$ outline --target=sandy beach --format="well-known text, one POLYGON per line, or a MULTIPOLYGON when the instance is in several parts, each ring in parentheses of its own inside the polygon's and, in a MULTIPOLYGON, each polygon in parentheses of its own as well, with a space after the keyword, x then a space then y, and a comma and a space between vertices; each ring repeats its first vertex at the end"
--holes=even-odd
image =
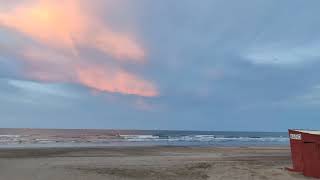
POLYGON ((26 149, 0 149, 0 180, 108 180, 106 179, 115 180, 161 179, 170 180, 212 180, 235 179, 252 180, 259 179, 263 180, 270 179, 288 180, 297 179, 308 179, 299 174, 286 171, 285 167, 291 167, 290 153, 290 149, 285 147, 225 148, 157 147, 107 147, 102 148, 48 148, 26 149))

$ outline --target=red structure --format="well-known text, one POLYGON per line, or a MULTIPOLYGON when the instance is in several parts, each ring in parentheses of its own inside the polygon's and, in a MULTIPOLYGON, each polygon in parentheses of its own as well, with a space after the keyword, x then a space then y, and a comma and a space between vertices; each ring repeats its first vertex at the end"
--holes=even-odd
POLYGON ((290 140, 293 167, 292 171, 301 172, 306 176, 318 178, 320 178, 320 131, 295 130, 289 130, 289 134, 290 140))

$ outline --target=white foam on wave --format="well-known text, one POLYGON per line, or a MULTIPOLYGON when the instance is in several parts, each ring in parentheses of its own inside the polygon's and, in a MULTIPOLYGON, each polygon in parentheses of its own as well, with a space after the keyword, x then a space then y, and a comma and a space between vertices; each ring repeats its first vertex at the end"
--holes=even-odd
POLYGON ((128 141, 152 141, 159 140, 159 136, 147 135, 120 135, 121 138, 123 138, 128 141))
POLYGON ((0 138, 17 138, 21 137, 21 135, 0 135, 0 138))
POLYGON ((196 135, 176 136, 169 136, 166 138, 150 135, 121 135, 121 137, 125 139, 124 140, 137 142, 148 141, 168 141, 172 142, 179 141, 184 141, 189 142, 187 141, 196 142, 218 142, 229 141, 250 142, 287 142, 290 140, 286 137, 227 137, 211 135, 196 135))
POLYGON ((90 136, 72 137, 73 138, 68 137, 62 138, 64 137, 48 136, 43 136, 35 135, 37 136, 17 135, 4 134, 0 136, 0 145, 15 144, 55 144, 59 143, 80 144, 84 143, 101 144, 115 143, 116 142, 123 143, 127 142, 131 143, 135 143, 166 144, 182 144, 186 145, 191 144, 227 144, 287 144, 289 141, 288 137, 235 137, 220 135, 203 135, 199 134, 193 135, 145 135, 120 135, 120 137, 111 139, 107 138, 95 137, 90 136))
POLYGON ((0 144, 16 144, 21 143, 26 140, 22 137, 24 136, 19 135, 3 134, 1 135, 0 136, 0 144))

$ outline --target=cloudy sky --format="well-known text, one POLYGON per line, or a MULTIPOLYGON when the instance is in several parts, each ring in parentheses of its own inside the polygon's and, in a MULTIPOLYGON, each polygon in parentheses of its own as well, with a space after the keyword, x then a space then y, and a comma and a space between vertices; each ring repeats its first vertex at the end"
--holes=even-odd
POLYGON ((0 119, 1 127, 74 128, 111 128, 221 130, 283 131, 289 128, 320 129, 320 1, 316 0, 303 1, 297 0, 245 0, 241 1, 221 0, 185 0, 181 1, 165 0, 154 1, 146 0, 92 0, 70 0, 66 1, 48 0, 13 0, 0 2, 0 119))

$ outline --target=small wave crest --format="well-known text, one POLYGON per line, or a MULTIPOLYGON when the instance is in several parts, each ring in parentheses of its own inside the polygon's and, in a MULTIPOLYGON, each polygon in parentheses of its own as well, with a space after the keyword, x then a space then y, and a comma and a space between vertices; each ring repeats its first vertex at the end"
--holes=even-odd
POLYGON ((131 141, 135 141, 139 142, 144 141, 172 141, 170 142, 179 141, 184 141, 199 142, 203 142, 220 141, 218 142, 227 141, 237 141, 248 142, 252 141, 267 142, 287 142, 289 138, 285 137, 237 137, 231 136, 233 137, 228 137, 212 135, 195 135, 175 136, 168 136, 164 137, 155 135, 122 135, 120 136, 124 138, 124 140, 131 141))
POLYGON ((66 130, 62 130, 58 132, 59 133, 50 131, 38 132, 15 134, 0 134, 0 145, 19 145, 26 146, 31 144, 34 145, 48 145, 68 144, 72 146, 81 144, 104 145, 135 145, 139 144, 148 145, 168 145, 199 146, 204 145, 225 146, 242 146, 280 145, 287 145, 289 142, 289 138, 284 134, 278 135, 280 134, 251 133, 221 132, 209 134, 201 134, 197 132, 187 132, 175 131, 171 132, 165 131, 153 131, 149 132, 141 131, 131 132, 127 133, 115 131, 99 132, 85 131, 85 130, 73 132, 66 130))

